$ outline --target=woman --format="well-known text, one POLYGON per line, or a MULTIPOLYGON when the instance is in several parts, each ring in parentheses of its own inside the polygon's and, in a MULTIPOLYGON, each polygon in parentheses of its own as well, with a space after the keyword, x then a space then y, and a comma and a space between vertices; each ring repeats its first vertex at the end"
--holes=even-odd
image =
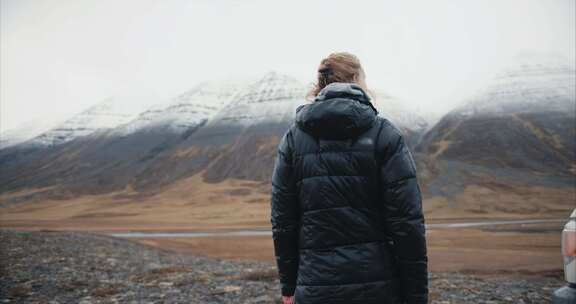
POLYGON ((424 220, 421 207, 421 193, 417 182, 415 164, 400 131, 387 120, 379 116, 367 93, 364 73, 359 61, 354 55, 347 53, 334 53, 321 61, 316 88, 311 93, 315 101, 297 108, 295 122, 280 141, 272 182, 271 219, 275 252, 284 303, 313 304, 427 303, 427 259, 424 220))

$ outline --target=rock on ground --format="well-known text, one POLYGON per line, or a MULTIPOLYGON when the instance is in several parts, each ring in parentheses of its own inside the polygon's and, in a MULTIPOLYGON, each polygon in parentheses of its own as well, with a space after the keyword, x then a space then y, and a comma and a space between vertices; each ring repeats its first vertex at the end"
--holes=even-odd
MULTIPOLYGON (((2 230, 0 234, 0 303, 162 303, 201 303, 205 304, 228 303, 281 303, 279 286, 275 265, 263 262, 245 261, 234 261, 212 258, 181 255, 146 246, 129 240, 88 233, 54 232, 22 232, 2 230)), ((556 277, 518 278, 511 275, 503 276, 479 276, 460 274, 430 274, 431 303, 549 303, 553 290, 562 285, 562 281, 556 277)))

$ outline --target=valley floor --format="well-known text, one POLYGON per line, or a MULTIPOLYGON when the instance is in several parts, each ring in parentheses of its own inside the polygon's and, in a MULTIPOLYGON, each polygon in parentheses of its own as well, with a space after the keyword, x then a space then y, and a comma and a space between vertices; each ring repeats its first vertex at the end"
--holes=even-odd
MULTIPOLYGON (((206 184, 197 175, 176 183, 157 196, 141 196, 137 193, 125 192, 83 196, 68 200, 51 200, 39 199, 18 203, 19 197, 33 195, 30 191, 2 194, 0 200, 0 303, 280 303, 271 235, 250 236, 172 237, 116 238, 108 234, 124 232, 164 233, 243 230, 270 231, 269 189, 262 183, 231 179, 215 184, 206 184)), ((486 188, 469 188, 466 195, 452 201, 440 198, 427 199, 424 203, 427 224, 432 224, 427 231, 431 276, 431 303, 547 303, 554 289, 563 285, 560 249, 560 232, 573 207, 574 190, 526 189, 517 193, 486 188), (445 230, 447 224, 540 219, 556 220, 534 224, 513 224, 473 227, 453 227, 445 230)))
MULTIPOLYGON (((560 233, 563 223, 558 222, 529 225, 508 225, 496 226, 480 229, 428 229, 427 234, 429 257, 429 266, 432 272, 453 272, 494 275, 513 274, 540 276, 558 276, 562 269, 562 258, 560 254, 560 233)), ((274 263, 273 243, 270 235, 252 235, 246 236, 230 235, 225 232, 209 237, 170 237, 170 232, 161 237, 138 237, 133 240, 147 245, 189 255, 198 255, 239 260, 254 260, 274 263)), ((269 231, 255 231, 263 234, 269 231)))
MULTIPOLYGON (((141 243, 132 240, 85 232, 59 232, 0 230, 0 302, 5 303, 274 303, 280 303, 278 283, 274 264, 271 260, 271 241, 269 237, 257 237, 173 239, 139 239, 141 243)), ((495 231, 477 230, 436 230, 429 235, 431 258, 431 274, 430 279, 432 303, 548 303, 553 290, 562 285, 557 230, 559 225, 547 224, 541 227, 529 229, 519 233, 517 227, 509 227, 495 231)))

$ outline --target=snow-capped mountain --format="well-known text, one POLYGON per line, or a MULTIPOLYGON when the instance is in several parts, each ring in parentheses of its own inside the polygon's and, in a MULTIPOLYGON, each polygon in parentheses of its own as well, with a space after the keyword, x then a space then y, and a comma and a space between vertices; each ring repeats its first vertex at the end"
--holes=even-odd
POLYGON ((176 133, 181 133, 198 126, 204 123, 215 115, 220 110, 234 99, 242 88, 242 83, 238 81, 232 81, 216 82, 215 81, 201 83, 190 90, 178 96, 166 105, 164 104, 155 105, 137 116, 135 119, 121 126, 114 131, 112 135, 126 135, 137 131, 149 129, 157 129, 161 128, 176 133))
POLYGON ((97 104, 78 114, 49 130, 37 136, 26 142, 28 144, 42 146, 55 146, 72 140, 76 138, 86 136, 100 130, 113 128, 125 123, 136 115, 135 109, 127 107, 110 98, 97 104))
POLYGON ((576 122, 575 69, 567 62, 555 57, 541 56, 522 56, 515 64, 505 69, 479 93, 459 107, 447 114, 424 135, 415 150, 426 159, 426 163, 433 164, 433 171, 439 177, 429 186, 436 191, 447 193, 471 183, 482 182, 487 177, 493 183, 499 179, 505 184, 549 185, 555 183, 560 186, 573 185, 576 168, 576 122))
MULTIPOLYGON (((294 118, 296 108, 302 104, 308 102, 305 97, 307 87, 292 77, 275 72, 269 72, 258 81, 249 86, 238 94, 231 103, 223 108, 207 126, 222 125, 229 125, 246 126, 269 122, 289 121, 294 118)), ((399 99, 377 91, 373 100, 381 115, 394 121, 401 127, 416 131, 422 131, 427 127, 429 122, 425 119, 421 112, 399 99)))
POLYGON ((2 149, 19 144, 26 141, 31 139, 54 127, 58 122, 39 119, 34 119, 36 120, 26 122, 22 124, 15 128, 4 131, 0 133, 0 149, 2 149))
MULTIPOLYGON (((307 101, 305 97, 307 87, 292 77, 271 71, 253 82, 223 81, 202 83, 166 103, 154 106, 137 115, 118 115, 111 100, 91 108, 32 140, 52 145, 90 134, 89 140, 75 140, 67 144, 48 149, 36 146, 31 149, 7 149, 0 153, 0 191, 18 189, 22 187, 46 187, 56 185, 62 189, 76 193, 100 193, 123 190, 128 186, 139 191, 155 191, 179 179, 199 173, 208 181, 216 182, 231 178, 249 179, 263 181, 268 180, 272 171, 278 142, 293 120, 296 108, 307 101)), ((417 111, 413 111, 400 100, 384 95, 380 109, 383 114, 399 124, 413 140, 419 138, 424 124, 417 111)))
POLYGON ((225 107, 214 117, 213 121, 208 123, 211 126, 221 125, 234 126, 247 126, 260 123, 284 121, 290 119, 294 116, 296 107, 305 102, 305 87, 298 81, 292 77, 280 74, 276 72, 269 72, 260 79, 243 90, 225 107))
POLYGON ((526 54, 516 57, 515 62, 498 74, 491 83, 455 111, 462 115, 514 113, 564 111, 574 113, 576 109, 576 71, 574 66, 561 57, 550 55, 526 54))

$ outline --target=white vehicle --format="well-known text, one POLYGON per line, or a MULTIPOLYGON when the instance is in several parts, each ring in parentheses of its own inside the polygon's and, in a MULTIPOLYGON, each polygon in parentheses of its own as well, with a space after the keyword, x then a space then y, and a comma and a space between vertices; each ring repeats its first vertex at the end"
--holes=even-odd
POLYGON ((567 285, 555 291, 553 297, 553 304, 576 304, 576 209, 574 209, 562 232, 562 253, 564 260, 564 266, 565 280, 567 281, 567 285))

